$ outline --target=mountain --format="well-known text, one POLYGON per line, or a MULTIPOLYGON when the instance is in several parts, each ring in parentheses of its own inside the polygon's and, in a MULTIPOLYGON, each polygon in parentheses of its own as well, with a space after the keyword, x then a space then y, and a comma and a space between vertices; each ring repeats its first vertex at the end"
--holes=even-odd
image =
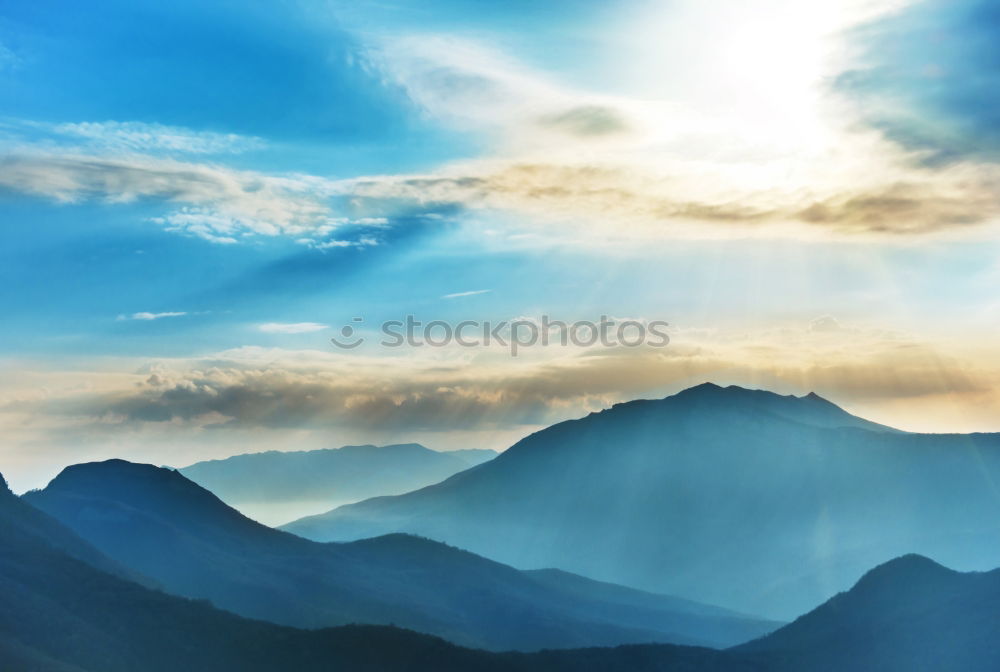
POLYGON ((71 558, 118 577, 136 581, 148 586, 156 586, 150 580, 109 558, 50 516, 21 500, 10 491, 5 479, 0 475, 0 524, 5 532, 0 537, 6 541, 8 537, 20 537, 27 538, 56 550, 71 558))
POLYGON ((343 504, 381 495, 399 494, 440 481, 458 472, 496 457, 497 453, 490 450, 470 449, 441 452, 430 450, 417 443, 385 446, 364 445, 309 451, 275 451, 238 455, 224 459, 199 462, 180 469, 182 474, 211 491, 244 514, 266 524, 276 524, 343 504))
POLYGON ((958 573, 921 556, 909 555, 888 562, 868 572, 850 591, 841 594, 773 634, 739 647, 735 651, 767 661, 769 667, 785 670, 807 670, 811 672, 872 671, 960 670, 964 672, 986 672, 1000 669, 1000 619, 997 615, 997 606, 1000 602, 1000 569, 984 573, 958 573))
POLYGON ((444 454, 461 459, 466 463, 468 467, 472 467, 495 458, 499 452, 488 449, 456 449, 444 452, 444 454))
POLYGON ((768 636, 724 652, 702 648, 667 645, 645 645, 522 653, 490 653, 457 647, 437 638, 385 626, 349 626, 307 631, 250 620, 214 608, 206 602, 170 596, 101 570, 67 551, 103 564, 102 555, 54 520, 11 495, 0 479, 0 638, 0 668, 29 672, 256 672, 350 670, 354 672, 447 672, 474 669, 484 672, 792 672, 902 672, 952 670, 991 672, 1000 666, 1000 622, 995 613, 1000 598, 1000 572, 960 574, 913 554, 872 569, 850 590, 768 636))
POLYGON ((54 520, 14 497, 0 480, 0 619, 0 669, 22 672, 250 672, 328 672, 335 669, 356 672, 456 672, 474 669, 486 672, 555 672, 695 670, 702 672, 740 672, 760 669, 732 654, 707 649, 664 645, 542 652, 535 654, 497 654, 460 648, 437 638, 389 627, 356 626, 306 631, 245 619, 212 607, 207 602, 184 599, 152 590, 95 567, 67 551, 104 563, 99 553, 54 520))
POLYGON ((115 460, 68 467, 43 490, 26 494, 23 499, 56 518, 117 562, 157 581, 166 591, 186 597, 206 599, 239 615, 308 628, 355 623, 392 624, 440 636, 460 644, 494 650, 607 645, 647 642, 664 642, 726 646, 749 640, 773 629, 777 624, 681 600, 617 587, 552 572, 524 572, 430 540, 397 534, 345 544, 321 544, 263 526, 241 515, 204 489, 173 470, 115 460))
POLYGON ((394 532, 416 534, 451 544, 517 567, 556 567, 591 577, 788 621, 850 586, 869 568, 911 551, 931 555, 958 569, 985 569, 1000 562, 1000 435, 925 435, 905 433, 858 418, 816 395, 783 396, 764 391, 705 384, 664 399, 627 402, 580 419, 560 423, 525 438, 493 460, 434 485, 400 496, 375 498, 294 522, 282 528, 319 541, 345 541, 394 532))

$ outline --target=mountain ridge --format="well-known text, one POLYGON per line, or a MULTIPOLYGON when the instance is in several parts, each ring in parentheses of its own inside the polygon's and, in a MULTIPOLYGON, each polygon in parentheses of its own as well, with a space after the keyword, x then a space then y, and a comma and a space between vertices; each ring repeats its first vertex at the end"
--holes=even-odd
POLYGON ((475 449, 435 451, 416 443, 381 445, 366 444, 308 450, 274 450, 234 455, 220 459, 200 461, 178 469, 180 473, 210 490, 226 502, 250 517, 270 525, 382 494, 400 494, 441 480, 453 474, 496 457, 495 451, 475 449))
POLYGON ((0 593, 0 666, 22 672, 174 672, 184 670, 211 672, 317 672, 343 668, 358 672, 411 672, 420 669, 454 672, 475 669, 490 672, 593 672, 617 669, 650 672, 674 665, 706 672, 750 672, 758 666, 740 661, 735 655, 709 649, 663 645, 543 652, 535 654, 495 653, 462 648, 435 637, 393 627, 354 625, 316 630, 301 630, 248 619, 215 608, 203 600, 190 600, 153 590, 99 569, 66 553, 48 538, 50 532, 56 541, 73 533, 0 486, 0 593))
POLYGON ((45 541, 45 528, 29 533, 39 520, 49 520, 57 536, 72 534, 45 516, 0 487, 0 592, 0 664, 26 672, 173 672, 180 669, 219 672, 316 672, 333 668, 364 672, 403 672, 426 669, 448 672, 475 669, 485 672, 837 672, 905 672, 952 669, 968 672, 992 672, 1000 661, 1000 621, 995 614, 1000 594, 1000 570, 969 574, 956 572, 924 557, 910 554, 871 569, 851 588, 768 636, 725 651, 668 645, 639 645, 525 653, 492 653, 461 648, 434 637, 385 626, 348 626, 318 630, 300 630, 247 619, 216 609, 202 600, 188 600, 156 591, 94 568, 45 541))
POLYGON ((404 495, 374 498, 286 524, 281 528, 321 541, 345 541, 399 530, 446 542, 521 568, 558 567, 589 577, 781 619, 793 618, 853 583, 868 568, 911 551, 938 555, 962 569, 985 568, 1000 555, 1000 524, 989 523, 998 503, 990 479, 1000 479, 1000 435, 924 435, 903 432, 853 416, 818 395, 784 396, 760 390, 702 385, 660 400, 638 400, 548 427, 522 439, 489 463, 404 495), (881 526, 872 511, 892 522, 881 526))
POLYGON ((762 655, 773 666, 784 669, 829 672, 847 669, 863 671, 906 670, 961 670, 968 672, 994 670, 1000 662, 1000 620, 995 617, 995 606, 1000 597, 1000 569, 983 572, 958 572, 919 554, 906 554, 868 570, 855 585, 775 632, 730 650, 751 656, 762 655))
POLYGON ((779 625, 742 615, 691 609, 684 603, 665 596, 634 596, 623 589, 614 601, 595 586, 593 591, 570 589, 463 550, 408 535, 394 535, 345 544, 320 544, 252 521, 176 471, 117 460, 68 467, 43 490, 24 495, 25 500, 51 514, 117 561, 155 579, 176 595, 206 599, 242 615, 299 627, 319 627, 357 622, 399 625, 479 648, 525 650, 593 644, 616 644, 655 641, 724 645, 748 640, 779 625))

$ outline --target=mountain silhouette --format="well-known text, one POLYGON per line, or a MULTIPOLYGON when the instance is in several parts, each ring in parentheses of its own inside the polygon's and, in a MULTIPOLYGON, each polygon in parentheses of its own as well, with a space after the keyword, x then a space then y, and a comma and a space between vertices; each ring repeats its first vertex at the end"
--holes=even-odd
POLYGON ((238 455, 224 459, 199 462, 180 469, 182 474, 211 491, 224 501, 251 517, 267 524, 277 523, 375 496, 399 494, 438 482, 458 472, 497 457, 495 451, 471 449, 441 452, 428 449, 418 444, 401 444, 384 446, 364 445, 308 451, 272 451, 238 455))
POLYGON ((660 400, 632 401, 577 420, 560 423, 527 437, 491 461, 425 488, 399 496, 374 498, 290 523, 282 528, 319 541, 344 541, 395 532, 416 534, 452 544, 517 567, 557 567, 586 576, 786 620, 804 612, 850 586, 869 568, 911 551, 930 555, 960 569, 986 569, 1000 560, 1000 434, 928 435, 906 433, 853 416, 815 393, 800 397, 705 384, 660 400))
POLYGON ((0 669, 21 672, 206 672, 325 672, 344 669, 354 672, 456 672, 474 669, 484 672, 556 672, 694 670, 709 672, 740 672, 760 669, 735 655, 702 648, 665 645, 499 654, 461 648, 434 637, 386 626, 349 626, 316 630, 302 630, 246 619, 215 608, 203 600, 190 600, 165 594, 96 568, 92 562, 114 569, 102 555, 60 524, 12 495, 0 480, 0 638, 0 669))
POLYGON ((25 500, 56 518, 119 563, 155 580, 168 592, 191 598, 202 598, 241 615, 306 628, 356 623, 393 624, 443 637, 456 643, 493 650, 608 645, 645 642, 665 642, 725 646, 749 640, 773 629, 777 624, 678 599, 622 588, 553 572, 524 572, 437 542, 399 534, 344 544, 321 544, 264 526, 249 519, 176 471, 117 460, 68 467, 43 490, 25 494, 25 500))
POLYGON ((1000 669, 1000 620, 997 616, 997 606, 1000 602, 1000 569, 984 573, 961 573, 948 569, 925 557, 911 554, 888 562, 870 571, 849 591, 841 594, 773 634, 734 649, 742 653, 760 656, 777 669, 831 672, 844 670, 867 671, 960 670, 964 672, 985 672, 1000 669))
MULTIPOLYGON (((212 607, 207 601, 186 599, 155 591, 89 564, 108 564, 101 554, 56 521, 10 494, 0 480, 0 669, 29 672, 261 672, 349 670, 353 672, 455 672, 473 669, 485 672, 841 672, 912 672, 916 670, 961 670, 965 672, 991 672, 1000 666, 1000 621, 995 614, 1000 595, 1000 571, 960 574, 916 554, 898 558, 869 571, 854 587, 770 635, 726 651, 661 644, 518 653, 491 653, 462 648, 435 637, 386 626, 353 626, 306 631, 243 618, 212 607)), ((375 546, 393 541, 374 539, 375 546)), ((426 544, 431 553, 440 545, 426 544)))
POLYGON ((31 539, 102 571, 149 586, 155 586, 154 582, 106 556, 69 529, 50 516, 21 500, 10 491, 5 479, 0 474, 0 514, 5 534, 0 537, 6 541, 8 535, 31 539))

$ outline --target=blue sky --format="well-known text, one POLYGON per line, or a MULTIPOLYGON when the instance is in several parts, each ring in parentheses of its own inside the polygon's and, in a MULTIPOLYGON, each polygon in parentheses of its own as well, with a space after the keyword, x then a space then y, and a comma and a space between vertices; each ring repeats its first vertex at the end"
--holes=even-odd
POLYGON ((1000 316, 995 228, 998 209, 996 8, 986 2, 834 2, 817 8, 780 0, 689 2, 326 2, 248 3, 60 2, 0 2, 0 311, 0 357, 10 374, 0 388, 3 472, 19 487, 36 485, 66 463, 113 455, 176 464, 248 450, 326 446, 355 441, 418 440, 440 448, 480 446, 500 449, 536 427, 629 398, 660 395, 706 380, 821 394, 884 423, 935 431, 997 430, 999 354, 990 337, 1000 316), (409 313, 425 320, 596 319, 602 316, 671 322, 673 339, 667 350, 537 349, 518 358, 491 349, 336 350, 328 338, 359 315, 364 335, 409 313))

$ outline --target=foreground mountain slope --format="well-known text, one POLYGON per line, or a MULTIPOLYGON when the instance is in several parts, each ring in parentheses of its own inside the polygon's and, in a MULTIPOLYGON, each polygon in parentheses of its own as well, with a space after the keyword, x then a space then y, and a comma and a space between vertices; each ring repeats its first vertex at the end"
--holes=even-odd
POLYGON ((28 493, 24 499, 53 516, 115 560, 157 580, 170 593, 204 599, 242 615, 300 627, 317 627, 354 623, 395 624, 479 648, 531 650, 541 648, 664 642, 726 646, 751 639, 775 628, 775 624, 666 597, 639 593, 578 578, 572 583, 543 574, 526 573, 439 543, 400 534, 348 544, 321 544, 265 527, 243 516, 204 489, 172 470, 116 460, 68 467, 42 491, 28 493))
POLYGON ((883 670, 961 670, 965 672, 984 672, 1000 669, 1000 619, 996 610, 1000 600, 1000 569, 984 573, 958 573, 921 556, 909 555, 891 561, 868 572, 850 591, 841 594, 773 634, 735 649, 744 654, 760 655, 776 668, 819 672, 883 670))
POLYGON ((438 482, 458 472, 494 458, 498 453, 488 450, 433 451, 416 443, 383 446, 365 445, 309 451, 275 451, 238 455, 224 459, 199 462, 178 470, 185 476, 214 493, 221 499, 250 517, 265 523, 284 522, 309 512, 324 511, 339 505, 381 495, 399 494, 438 482))
POLYGON ((0 540, 9 535, 32 539, 37 543, 54 549, 68 556, 108 573, 154 587, 153 582, 112 559, 95 548, 69 529, 50 516, 21 500, 10 491, 5 480, 0 475, 0 518, 5 534, 0 540))
MULTIPOLYGON (((21 672, 242 672, 310 672, 348 670, 353 672, 460 671, 474 669, 486 672, 545 672, 614 670, 644 672, 691 670, 707 672, 740 672, 761 669, 731 654, 704 649, 662 645, 526 654, 495 654, 459 648, 437 638, 388 627, 362 626, 306 631, 241 618, 214 608, 204 602, 175 597, 151 590, 100 570, 66 553, 63 542, 74 534, 10 494, 0 481, 0 634, 0 669, 21 672)), ((91 558, 101 555, 94 549, 88 549, 91 558)))
POLYGON ((578 420, 561 423, 527 437, 492 461, 421 490, 399 496, 375 498, 291 523, 283 528, 313 539, 342 541, 401 531, 440 540, 518 567, 557 567, 592 577, 778 618, 791 619, 851 585, 868 568, 909 552, 926 553, 962 570, 991 567, 1000 562, 1000 498, 993 484, 1000 481, 1000 435, 910 435, 853 416, 816 395, 797 397, 706 384, 662 400, 629 402, 578 420))

